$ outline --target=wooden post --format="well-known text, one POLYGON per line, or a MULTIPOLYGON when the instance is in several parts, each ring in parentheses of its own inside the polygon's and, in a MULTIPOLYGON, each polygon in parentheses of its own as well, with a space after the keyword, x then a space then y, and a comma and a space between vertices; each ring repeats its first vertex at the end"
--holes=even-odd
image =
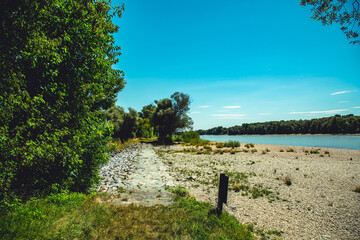
POLYGON ((223 207, 223 203, 227 204, 228 183, 229 177, 222 173, 220 175, 219 189, 218 196, 218 201, 217 214, 220 215, 222 211, 223 207))

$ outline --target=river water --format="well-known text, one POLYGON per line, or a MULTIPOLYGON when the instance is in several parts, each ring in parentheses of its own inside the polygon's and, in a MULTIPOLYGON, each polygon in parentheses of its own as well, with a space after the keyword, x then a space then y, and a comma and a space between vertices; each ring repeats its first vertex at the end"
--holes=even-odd
POLYGON ((221 142, 226 142, 230 140, 234 141, 238 141, 241 143, 267 144, 278 145, 296 146, 319 147, 335 148, 346 149, 351 149, 360 150, 360 135, 201 135, 201 138, 207 140, 221 142))

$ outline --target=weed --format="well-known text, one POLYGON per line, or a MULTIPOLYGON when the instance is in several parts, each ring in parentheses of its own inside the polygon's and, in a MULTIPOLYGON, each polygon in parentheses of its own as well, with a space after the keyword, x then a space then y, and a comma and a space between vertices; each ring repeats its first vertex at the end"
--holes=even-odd
POLYGON ((216 148, 223 148, 224 147, 224 143, 216 143, 216 148))
POLYGON ((230 148, 240 147, 240 142, 236 141, 229 141, 225 143, 224 142, 224 147, 232 147, 230 148))
POLYGON ((329 151, 325 151, 324 153, 326 154, 330 154, 329 151))
POLYGON ((205 145, 203 148, 207 150, 208 150, 212 151, 212 147, 208 145, 205 145))
POLYGON ((359 185, 355 187, 354 192, 359 193, 360 193, 360 185, 359 185))
POLYGON ((310 152, 310 154, 318 154, 321 153, 317 150, 311 149, 310 152))
POLYGON ((285 151, 287 152, 294 152, 296 151, 292 148, 290 148, 285 151))
POLYGON ((251 149, 251 153, 253 153, 257 152, 257 149, 251 149))
POLYGON ((289 186, 292 184, 292 181, 290 177, 289 176, 285 176, 284 179, 284 183, 289 186))
POLYGON ((178 186, 174 188, 169 188, 168 190, 173 193, 175 194, 175 199, 183 198, 184 197, 188 197, 189 195, 189 191, 184 188, 180 186, 178 186))
POLYGON ((284 152, 284 150, 282 149, 280 149, 280 152, 284 152))

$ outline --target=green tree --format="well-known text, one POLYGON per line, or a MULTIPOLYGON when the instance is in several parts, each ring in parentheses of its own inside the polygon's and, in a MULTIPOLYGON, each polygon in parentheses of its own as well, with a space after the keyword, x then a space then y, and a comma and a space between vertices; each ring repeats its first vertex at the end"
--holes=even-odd
POLYGON ((360 15, 359 8, 360 8, 358 0, 349 0, 351 1, 343 0, 301 0, 300 5, 305 6, 309 5, 312 6, 312 12, 313 14, 312 19, 319 21, 321 21, 323 25, 330 25, 333 23, 337 23, 341 25, 341 29, 345 34, 352 44, 360 44, 358 32, 358 28, 360 27, 360 15))
POLYGON ((122 107, 113 106, 105 111, 105 115, 108 121, 112 123, 114 127, 114 131, 113 136, 115 138, 120 138, 121 140, 125 140, 136 137, 137 129, 138 131, 139 120, 137 116, 138 115, 137 111, 131 108, 129 108, 129 112, 127 114, 122 107))
POLYGON ((0 7, 0 180, 0 200, 6 200, 12 195, 25 196, 41 193, 57 192, 63 190, 84 191, 97 181, 98 166, 108 160, 106 153, 113 127, 103 119, 102 110, 114 104, 116 95, 124 86, 123 72, 112 68, 120 54, 120 47, 115 45, 113 35, 119 28, 112 23, 112 18, 118 14, 119 18, 124 7, 113 8, 110 1, 64 0, 2 0, 0 7))
POLYGON ((151 119, 156 109, 156 106, 152 105, 154 104, 151 104, 144 106, 141 111, 141 112, 138 113, 140 118, 146 119, 145 118, 151 119))
POLYGON ((186 129, 190 129, 193 123, 190 117, 186 115, 189 110, 190 100, 189 95, 182 93, 177 92, 172 95, 170 99, 166 98, 155 102, 157 106, 152 118, 152 122, 154 126, 160 142, 164 143, 172 141, 172 135, 177 131, 182 131, 186 129))

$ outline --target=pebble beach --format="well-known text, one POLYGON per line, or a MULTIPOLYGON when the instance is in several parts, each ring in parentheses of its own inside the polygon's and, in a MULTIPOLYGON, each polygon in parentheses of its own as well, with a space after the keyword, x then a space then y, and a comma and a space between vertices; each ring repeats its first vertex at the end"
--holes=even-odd
POLYGON ((228 148, 218 148, 214 145, 210 145, 211 149, 202 147, 186 146, 178 144, 167 146, 152 146, 148 144, 137 144, 112 154, 110 162, 101 169, 102 182, 99 187, 99 192, 106 192, 117 194, 112 201, 116 204, 122 205, 135 204, 143 205, 168 204, 172 201, 165 188, 171 186, 182 186, 190 191, 190 195, 200 201, 208 202, 216 206, 218 190, 218 178, 220 173, 225 173, 229 175, 229 183, 228 202, 223 209, 238 219, 241 223, 253 225, 255 229, 274 232, 273 238, 284 239, 360 239, 360 193, 355 191, 360 185, 360 150, 352 150, 255 144, 255 146, 247 148, 244 144, 234 149, 228 148))

